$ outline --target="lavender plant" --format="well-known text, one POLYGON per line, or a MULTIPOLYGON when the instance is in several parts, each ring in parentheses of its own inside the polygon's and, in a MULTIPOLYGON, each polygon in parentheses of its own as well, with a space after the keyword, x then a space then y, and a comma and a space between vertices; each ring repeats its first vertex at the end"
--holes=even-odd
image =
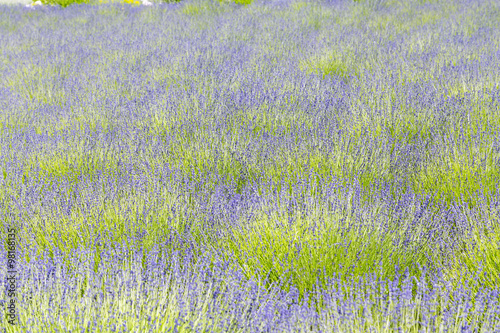
POLYGON ((0 301, 8 309, 10 233, 15 235, 18 290, 16 326, 0 315, 0 326, 9 331, 92 331, 279 332, 362 331, 393 332, 496 331, 500 326, 498 302, 499 264, 498 207, 500 178, 498 138, 498 80, 497 3, 489 1, 386 2, 379 9, 362 2, 256 1, 242 7, 217 1, 189 0, 146 8, 111 4, 40 8, 0 7, 0 41, 4 51, 0 56, 0 208, 2 233, 0 301))

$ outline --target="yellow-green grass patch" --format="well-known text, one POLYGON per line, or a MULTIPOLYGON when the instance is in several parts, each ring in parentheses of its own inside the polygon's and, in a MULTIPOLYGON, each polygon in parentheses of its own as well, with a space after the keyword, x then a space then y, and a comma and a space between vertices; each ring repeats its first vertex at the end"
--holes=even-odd
POLYGON ((423 166, 419 172, 409 176, 412 180, 414 190, 418 193, 428 193, 432 192, 436 193, 436 200, 444 199, 447 202, 462 200, 471 207, 476 205, 478 201, 477 195, 482 192, 488 197, 496 192, 497 186, 500 181, 500 168, 495 164, 495 160, 491 153, 483 149, 476 149, 470 148, 466 151, 456 149, 447 151, 449 155, 438 158, 434 158, 430 160, 423 166))
MULTIPOLYGON (((475 225, 472 231, 472 237, 465 242, 459 243, 460 247, 451 258, 452 261, 445 267, 446 277, 455 289, 466 284, 471 291, 472 296, 478 294, 482 288, 496 289, 500 282, 500 227, 498 227, 498 218, 493 216, 486 217, 490 222, 488 227, 475 225)), ((453 294, 449 293, 449 297, 453 300, 453 294)), ((475 304, 475 298, 472 299, 473 307, 475 304)))
MULTIPOLYGON (((117 246, 126 246, 129 250, 135 248, 143 248, 148 252, 156 245, 172 235, 192 236, 195 243, 201 245, 211 241, 207 234, 207 227, 199 220, 189 220, 187 211, 183 209, 171 209, 181 202, 195 210, 194 202, 187 197, 162 190, 161 198, 165 200, 161 206, 156 207, 155 211, 150 210, 151 204, 146 203, 145 199, 131 192, 120 192, 110 200, 105 200, 89 211, 85 210, 83 206, 74 208, 69 216, 61 209, 42 214, 33 214, 27 223, 17 227, 19 236, 26 241, 19 247, 30 243, 36 246, 39 255, 46 251, 52 258, 58 250, 64 255, 68 269, 74 269, 78 267, 70 267, 68 259, 76 249, 91 249, 95 255, 95 261, 94 270, 97 271, 103 251, 112 250, 117 246), (134 241, 130 239, 140 234, 144 236, 134 241), (135 223, 130 223, 132 218, 135 223)), ((25 248, 18 248, 28 262, 31 261, 25 248)), ((5 243, 6 235, 2 234, 5 243)))
POLYGON ((393 243, 403 233, 396 230, 383 236, 379 231, 369 232, 365 227, 364 232, 346 228, 353 221, 354 217, 348 213, 343 216, 338 213, 325 216, 311 215, 304 219, 299 213, 292 216, 284 212, 280 213, 275 212, 269 215, 263 211, 257 214, 251 224, 232 228, 227 238, 220 239, 215 246, 238 260, 239 267, 247 277, 261 277, 269 276, 271 283, 277 284, 281 278, 285 278, 285 291, 293 284, 299 290, 301 298, 307 290, 310 294, 318 280, 326 285, 325 277, 341 276, 342 281, 346 281, 350 278, 358 278, 370 273, 379 273, 380 263, 383 268, 382 278, 392 278, 395 273, 395 265, 399 264, 399 274, 407 268, 414 275, 419 275, 417 264, 426 265, 425 253, 430 251, 423 244, 414 243, 404 250, 393 243), (290 226, 288 220, 293 217, 294 221, 290 226), (321 217, 323 222, 319 222, 321 217))
POLYGON ((304 71, 309 74, 313 73, 321 75, 324 79, 327 76, 332 75, 336 76, 347 83, 352 75, 353 76, 358 77, 360 68, 352 52, 343 52, 336 50, 326 50, 318 54, 314 55, 308 59, 300 61, 299 66, 300 70, 304 71))
POLYGON ((108 151, 102 150, 96 150, 85 153, 82 144, 78 149, 62 150, 29 156, 24 166, 24 176, 28 177, 32 176, 35 170, 39 170, 40 176, 48 179, 53 178, 60 180, 67 180, 71 183, 77 182, 79 177, 94 177, 99 171, 113 175, 119 172, 118 167, 118 162, 119 156, 108 151))

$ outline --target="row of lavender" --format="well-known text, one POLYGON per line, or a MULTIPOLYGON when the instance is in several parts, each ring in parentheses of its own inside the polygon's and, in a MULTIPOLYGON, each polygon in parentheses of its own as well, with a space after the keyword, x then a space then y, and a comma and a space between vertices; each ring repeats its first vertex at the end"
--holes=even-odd
MULTIPOLYGON (((138 192, 145 202, 138 210, 127 209, 123 216, 131 223, 123 241, 113 241, 114 235, 107 228, 94 234, 85 248, 76 248, 66 253, 54 247, 47 247, 46 252, 39 253, 40 248, 32 243, 18 260, 16 269, 19 321, 17 328, 21 331, 45 331, 50 327, 55 330, 72 331, 84 328, 94 331, 165 331, 190 328, 196 331, 246 331, 250 332, 327 331, 363 331, 373 327, 377 331, 392 331, 400 328, 409 331, 495 331, 499 324, 499 287, 486 285, 492 272, 479 267, 474 274, 457 281, 449 281, 449 267, 409 267, 410 262, 403 263, 402 269, 387 273, 383 256, 372 258, 358 252, 358 266, 367 259, 372 273, 363 274, 354 267, 335 267, 346 262, 341 259, 329 262, 330 267, 315 267, 314 281, 305 288, 289 280, 306 281, 299 275, 306 272, 303 265, 300 271, 275 275, 270 271, 260 277, 248 275, 234 257, 195 239, 189 229, 197 222, 205 230, 222 231, 228 226, 212 225, 215 221, 229 223, 248 219, 260 207, 272 207, 282 214, 291 213, 292 223, 302 212, 296 198, 287 196, 289 189, 285 186, 280 193, 273 192, 273 185, 262 186, 263 196, 250 188, 241 194, 236 193, 234 187, 220 185, 213 189, 202 188, 189 206, 189 192, 181 189, 197 188, 200 182, 179 179, 175 172, 165 168, 155 176, 131 171, 112 178, 103 177, 90 184, 79 184, 80 201, 87 202, 103 188, 113 189, 120 180, 138 192), (144 241, 151 229, 143 226, 154 224, 154 217, 162 214, 162 204, 150 194, 160 192, 163 187, 178 197, 176 204, 169 209, 188 223, 178 230, 172 222, 162 230, 155 230, 155 245, 144 241), (203 208, 204 200, 214 204, 203 208)), ((356 216, 346 229, 363 227, 368 222, 388 226, 387 215, 397 219, 405 237, 401 244, 407 256, 411 250, 409 243, 417 223, 428 224, 428 242, 436 246, 433 251, 451 252, 461 237, 469 238, 471 224, 482 224, 480 217, 495 210, 496 204, 489 206, 479 205, 474 211, 461 206, 431 208, 428 199, 406 195, 395 201, 390 191, 379 190, 374 204, 364 204, 360 186, 345 188, 334 180, 324 184, 325 192, 323 197, 307 205, 306 209, 321 205, 327 215, 339 214, 345 219, 352 213, 356 216), (352 197, 339 195, 348 192, 352 197)), ((65 197, 67 183, 54 182, 58 194, 51 197, 48 190, 40 191, 44 197, 59 203, 59 215, 71 213, 71 201, 65 197)), ((98 221, 93 228, 99 230, 99 216, 89 208, 89 221, 98 221)), ((2 270, 6 297, 9 286, 7 270, 2 270)), ((356 250, 343 243, 342 254, 356 250)), ((64 231, 59 230, 55 236, 64 242, 64 231)), ((25 221, 22 214, 9 219, 25 221)), ((82 227, 79 234, 85 234, 89 228, 82 227)), ((2 267, 8 267, 4 253, 2 267)), ((305 252, 305 259, 315 264, 305 252)))
POLYGON ((205 1, 189 1, 152 8, 131 8, 120 6, 45 8, 30 12, 22 8, 0 8, 0 41, 4 51, 0 57, 1 211, 7 252, 4 259, 5 305, 9 315, 11 281, 17 281, 17 326, 5 326, 12 331, 82 330, 105 331, 309 331, 395 331, 495 331, 500 325, 498 303, 499 136, 497 12, 498 4, 488 1, 453 1, 405 5, 394 1, 375 7, 347 2, 260 1, 246 7, 205 1))
MULTIPOLYGON (((186 258, 196 255, 191 251, 164 251, 171 245, 167 242, 147 252, 131 247, 102 251, 99 268, 94 272, 94 254, 90 251, 76 251, 68 262, 78 269, 68 273, 66 259, 61 255, 43 259, 36 258, 35 252, 29 264, 22 263, 18 272, 20 284, 17 306, 20 315, 15 326, 8 325, 4 316, 1 324, 10 331, 31 332, 63 331, 120 332, 326 332, 364 331, 385 332, 397 331, 417 332, 496 332, 499 324, 499 291, 481 288, 477 293, 466 284, 456 289, 438 272, 430 283, 425 268, 421 276, 411 276, 408 271, 388 279, 382 279, 374 274, 345 281, 339 276, 329 277, 327 283, 321 284, 301 299, 296 288, 285 289, 286 282, 278 281, 265 288, 266 280, 247 280, 239 270, 231 269, 231 262, 208 255, 202 255, 196 264, 188 266, 182 264, 186 258), (133 253, 125 259, 122 253, 133 253)), ((183 237, 172 237, 169 241, 178 241, 183 237)), ((5 266, 5 256, 1 263, 5 266)))

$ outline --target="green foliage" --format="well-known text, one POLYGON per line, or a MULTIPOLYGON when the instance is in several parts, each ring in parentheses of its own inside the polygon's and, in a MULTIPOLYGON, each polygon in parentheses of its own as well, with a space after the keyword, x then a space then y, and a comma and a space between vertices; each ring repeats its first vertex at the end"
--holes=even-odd
MULTIPOLYGON (((491 216, 483 216, 487 222, 487 226, 474 227, 472 233, 472 237, 465 242, 460 243, 460 249, 456 251, 456 255, 452 258, 451 263, 446 269, 448 278, 454 287, 456 288, 465 283, 468 287, 473 290, 473 294, 479 293, 481 289, 486 288, 495 289, 500 283, 500 228, 498 225, 498 217, 491 216)), ((475 299, 472 303, 475 304, 475 299)))
POLYGON ((454 201, 463 202, 471 208, 476 206, 478 201, 478 194, 484 193, 487 198, 496 191, 497 185, 500 180, 500 170, 495 164, 491 157, 484 160, 482 165, 472 163, 473 158, 467 157, 459 156, 457 157, 443 160, 441 163, 434 163, 427 166, 413 176, 413 186, 417 193, 436 193, 436 201, 443 200, 448 203, 454 201))
POLYGON ((118 160, 115 156, 111 157, 104 153, 95 153, 87 154, 83 153, 83 147, 79 147, 79 151, 62 152, 50 154, 42 154, 30 158, 25 166, 24 173, 27 177, 32 176, 34 172, 38 172, 40 176, 49 179, 55 178, 62 181, 67 179, 71 184, 76 182, 80 177, 92 179, 98 172, 102 172, 103 174, 114 175, 118 172, 117 168, 118 160))
POLYGON ((343 54, 334 50, 325 52, 323 55, 316 55, 300 63, 300 69, 309 73, 319 74, 324 78, 330 75, 335 75, 347 83, 351 76, 359 76, 357 68, 354 64, 354 60, 351 54, 343 54))
POLYGON ((253 3, 253 0, 218 0, 219 2, 224 3, 233 3, 241 5, 245 5, 245 6, 250 4, 253 3))
POLYGON ((194 16, 194 15, 198 15, 203 12, 203 8, 200 6, 196 4, 187 4, 183 7, 182 11, 185 15, 194 16))
POLYGON ((233 1, 237 4, 244 5, 248 5, 252 3, 254 1, 252 0, 235 0, 233 1))
POLYGON ((217 251, 221 251, 238 260, 239 266, 248 278, 268 277, 268 287, 281 281, 287 281, 283 287, 288 291, 291 285, 297 287, 302 298, 305 292, 312 293, 314 286, 319 282, 325 285, 328 277, 339 275, 343 283, 375 272, 383 278, 394 277, 396 266, 400 275, 408 268, 411 275, 420 275, 416 264, 427 265, 425 254, 431 250, 417 241, 407 248, 395 246, 395 242, 401 235, 401 225, 391 233, 382 234, 378 231, 357 230, 353 225, 353 215, 337 212, 326 216, 314 215, 304 219, 298 214, 258 214, 251 225, 237 227, 231 230, 230 236, 219 240, 214 247, 217 251), (295 221, 290 225, 289 220, 295 221))
MULTIPOLYGON (((68 216, 61 211, 45 212, 50 217, 46 220, 36 215, 31 217, 28 224, 19 227, 18 231, 20 239, 29 240, 36 245, 40 256, 45 249, 52 258, 55 252, 61 253, 66 258, 65 262, 69 270, 75 270, 79 268, 69 265, 68 257, 78 248, 91 249, 94 254, 94 265, 91 267, 96 273, 101 261, 101 254, 108 249, 113 249, 117 246, 126 245, 130 247, 137 246, 149 251, 157 244, 166 238, 190 235, 195 243, 199 245, 206 244, 211 241, 210 234, 207 235, 207 227, 200 221, 194 221, 187 216, 188 212, 172 210, 175 205, 181 202, 195 210, 195 203, 190 195, 179 195, 175 193, 164 193, 162 197, 166 199, 163 204, 155 213, 151 212, 140 219, 133 226, 129 224, 130 216, 124 211, 136 212, 145 210, 145 200, 132 193, 118 193, 114 202, 109 203, 105 201, 99 206, 89 211, 85 210, 83 206, 73 210, 72 214, 68 216), (129 235, 145 234, 139 241, 131 244, 129 235), (89 224, 88 220, 99 221, 99 224, 89 224)), ((18 245, 19 253, 27 254, 24 242, 18 245)), ((171 247, 165 250, 174 249, 184 253, 184 248, 179 248, 174 241, 171 247)), ((201 255, 199 250, 196 254, 201 255)), ((6 235, 1 236, 5 239, 6 235)))
POLYGON ((17 71, 10 75, 6 75, 3 79, 7 87, 14 89, 27 99, 36 102, 47 104, 55 104, 66 98, 64 88, 61 83, 70 73, 71 67, 66 64, 54 64, 42 66, 33 64, 29 64, 24 66, 20 66, 17 71))
POLYGON ((308 6, 308 3, 304 2, 302 2, 296 1, 291 4, 291 7, 296 11, 300 12, 300 11, 308 6))
POLYGON ((62 7, 66 7, 73 4, 90 4, 94 3, 94 0, 39 0, 41 1, 43 5, 58 5, 62 7))

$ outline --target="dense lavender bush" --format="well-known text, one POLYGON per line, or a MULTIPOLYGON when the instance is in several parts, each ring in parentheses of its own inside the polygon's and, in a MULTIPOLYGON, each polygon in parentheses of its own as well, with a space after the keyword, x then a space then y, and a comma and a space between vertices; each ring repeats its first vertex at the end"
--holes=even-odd
POLYGON ((490 332, 499 330, 500 234, 500 153, 498 3, 485 0, 382 2, 261 0, 242 6, 215 1, 189 0, 146 8, 113 4, 29 8, 0 6, 0 210, 2 225, 0 259, 0 301, 7 310, 0 323, 9 332, 85 331, 306 332, 393 332, 490 332))

